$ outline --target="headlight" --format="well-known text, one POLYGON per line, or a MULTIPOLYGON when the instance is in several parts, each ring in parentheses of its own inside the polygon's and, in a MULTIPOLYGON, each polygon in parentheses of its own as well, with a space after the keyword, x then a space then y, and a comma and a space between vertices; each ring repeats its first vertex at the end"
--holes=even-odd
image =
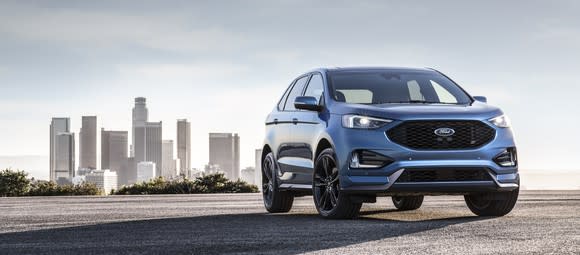
POLYGON ((507 115, 502 115, 488 120, 496 126, 502 128, 507 128, 511 126, 511 122, 507 115))
POLYGON ((356 115, 344 115, 342 119, 342 121, 343 127, 347 128, 366 129, 374 129, 379 128, 391 122, 392 122, 392 120, 386 119, 382 119, 364 116, 356 115))

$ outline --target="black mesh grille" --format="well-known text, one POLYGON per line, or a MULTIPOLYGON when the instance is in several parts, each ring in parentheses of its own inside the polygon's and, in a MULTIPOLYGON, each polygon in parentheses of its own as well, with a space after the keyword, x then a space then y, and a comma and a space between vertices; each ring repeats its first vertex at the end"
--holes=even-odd
POLYGON ((495 130, 485 123, 478 121, 406 121, 401 124, 387 131, 387 136, 394 142, 413 149, 424 150, 438 150, 463 149, 476 148, 488 143, 495 137, 495 130), (453 129, 454 133, 449 136, 439 136, 434 132, 439 129, 453 129))
POLYGON ((485 169, 479 168, 443 168, 441 169, 406 169, 397 180, 396 182, 431 182, 454 181, 490 181, 491 179, 489 175, 485 169))

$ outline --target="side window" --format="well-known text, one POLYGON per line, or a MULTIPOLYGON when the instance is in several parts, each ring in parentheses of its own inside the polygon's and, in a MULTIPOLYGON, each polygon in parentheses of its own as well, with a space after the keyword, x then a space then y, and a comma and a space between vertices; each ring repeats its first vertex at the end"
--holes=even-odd
POLYGON ((284 106, 285 103, 288 95, 291 90, 294 83, 291 83, 289 87, 286 90, 279 102, 277 107, 279 111, 283 110, 284 106))
POLYGON ((319 74, 314 74, 310 80, 308 84, 307 88, 305 92, 305 96, 311 96, 316 98, 320 101, 321 97, 323 93, 323 83, 322 76, 319 74))
POLYGON ((301 95, 309 76, 304 76, 296 81, 295 84, 290 92, 288 96, 285 104, 284 111, 292 111, 296 110, 294 106, 294 104, 295 98, 301 95))

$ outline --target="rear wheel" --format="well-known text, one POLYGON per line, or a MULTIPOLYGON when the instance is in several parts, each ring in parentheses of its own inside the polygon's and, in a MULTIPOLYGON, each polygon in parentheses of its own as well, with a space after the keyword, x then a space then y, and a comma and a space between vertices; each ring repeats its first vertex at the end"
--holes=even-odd
POLYGON ((325 218, 340 219, 344 219, 353 218, 357 216, 363 203, 355 203, 351 201, 349 196, 340 191, 338 166, 336 162, 334 150, 331 147, 321 152, 316 159, 313 180, 313 196, 316 208, 321 216, 325 218))
POLYGON ((424 197, 425 196, 393 196, 392 199, 393 203, 397 209, 402 211, 409 210, 414 210, 420 208, 422 204, 424 197))
POLYGON ((262 189, 264 205, 268 212, 273 213, 288 212, 291 208, 293 203, 294 197, 290 192, 280 191, 278 186, 277 171, 276 163, 272 152, 267 154, 262 163, 262 189))
POLYGON ((475 214, 479 216, 503 216, 509 213, 514 207, 517 201, 519 193, 519 188, 515 190, 508 192, 503 192, 495 194, 487 194, 467 195, 464 197, 467 205, 471 211, 475 214))

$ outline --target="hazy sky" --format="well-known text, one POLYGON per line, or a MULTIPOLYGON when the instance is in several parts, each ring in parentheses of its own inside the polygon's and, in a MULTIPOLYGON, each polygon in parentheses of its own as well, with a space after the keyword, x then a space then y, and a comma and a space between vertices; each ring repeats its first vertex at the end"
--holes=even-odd
POLYGON ((434 67, 449 75, 473 95, 486 95, 491 104, 500 106, 512 119, 516 133, 522 168, 547 169, 579 169, 580 144, 580 1, 574 1, 319 1, 206 1, 1 1, 0 7, 0 155, 49 155, 49 120, 55 116, 72 117, 72 131, 78 134, 82 115, 99 115, 99 126, 111 130, 130 130, 133 97, 147 96, 151 121, 164 121, 164 139, 175 139, 176 118, 188 118, 192 123, 193 167, 200 167, 208 161, 208 132, 237 132, 241 135, 242 167, 254 165, 254 149, 262 146, 265 118, 291 80, 300 73, 319 66, 393 66, 434 67))

